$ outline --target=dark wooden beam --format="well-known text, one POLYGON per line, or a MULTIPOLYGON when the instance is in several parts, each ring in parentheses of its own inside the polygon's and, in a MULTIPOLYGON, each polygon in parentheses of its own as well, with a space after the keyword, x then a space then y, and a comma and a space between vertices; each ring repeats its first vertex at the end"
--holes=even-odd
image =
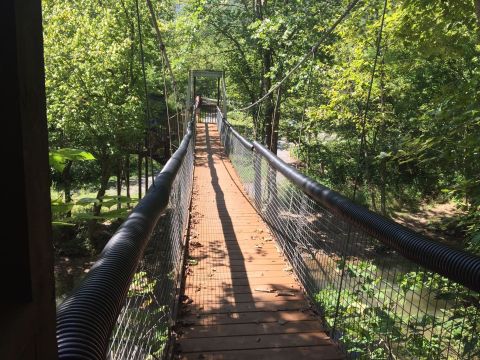
POLYGON ((217 79, 215 78, 220 78, 223 76, 223 72, 222 71, 208 70, 192 70, 192 76, 195 77, 212 78, 217 79))
POLYGON ((2 27, 2 60, 4 69, 1 83, 3 104, 2 113, 10 115, 3 117, 2 127, 4 138, 12 143, 4 151, 2 166, 8 179, 8 186, 3 193, 8 198, 2 202, 8 209, 3 216, 2 244, 9 247, 2 249, 1 272, 3 276, 2 287, 2 304, 0 312, 0 359, 57 359, 55 329, 55 298, 49 184, 48 145, 42 35, 41 0, 3 0, 0 6, 0 16, 2 27), (6 235, 7 227, 12 235, 6 235))

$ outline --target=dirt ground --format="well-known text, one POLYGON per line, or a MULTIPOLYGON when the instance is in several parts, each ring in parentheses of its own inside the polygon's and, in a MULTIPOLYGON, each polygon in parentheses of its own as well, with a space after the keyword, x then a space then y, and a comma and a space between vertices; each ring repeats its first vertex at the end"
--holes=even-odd
POLYGON ((398 212, 393 216, 393 220, 436 240, 452 245, 461 245, 464 239, 464 233, 458 228, 458 219, 463 212, 452 202, 448 202, 443 204, 423 204, 418 211, 412 212, 398 212))

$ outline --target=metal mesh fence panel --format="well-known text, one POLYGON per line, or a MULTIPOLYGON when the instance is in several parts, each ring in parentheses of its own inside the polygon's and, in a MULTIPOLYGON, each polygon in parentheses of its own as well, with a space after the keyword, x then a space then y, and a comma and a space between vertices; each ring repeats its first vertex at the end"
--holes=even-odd
POLYGON ((179 293, 185 244, 185 235, 188 224, 188 218, 193 178, 194 150, 194 140, 192 139, 185 157, 173 183, 169 199, 169 204, 166 210, 159 219, 136 272, 128 292, 126 303, 119 317, 110 342, 109 359, 158 359, 165 355, 170 336, 170 328, 173 323, 175 312, 175 306, 179 293))
POLYGON ((199 110, 199 116, 197 120, 198 122, 203 123, 216 123, 216 105, 211 105, 205 104, 204 106, 203 104, 199 110))
POLYGON ((382 242, 351 225, 317 203, 272 166, 262 155, 246 147, 232 132, 231 127, 221 121, 222 114, 217 114, 222 142, 254 206, 271 228, 284 255, 289 261, 304 290, 330 330, 331 337, 341 344, 350 358, 367 359, 480 359, 480 301, 479 294, 438 274, 431 272, 409 260, 382 242))

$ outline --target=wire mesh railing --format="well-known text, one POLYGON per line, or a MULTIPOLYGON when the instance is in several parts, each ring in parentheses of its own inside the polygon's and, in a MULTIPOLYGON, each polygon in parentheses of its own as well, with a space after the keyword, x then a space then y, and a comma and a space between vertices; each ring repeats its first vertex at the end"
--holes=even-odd
POLYGON ((216 123, 216 105, 206 104, 205 104, 200 107, 200 113, 197 122, 204 123, 216 123))
POLYGON ((284 255, 290 262, 295 274, 304 287, 306 293, 330 330, 331 337, 343 346, 349 358, 368 359, 479 359, 480 349, 480 258, 432 241, 406 228, 351 202, 347 199, 297 172, 259 144, 249 142, 240 136, 217 109, 217 119, 222 142, 251 201, 275 234, 284 255))
POLYGON ((186 234, 193 177, 195 123, 191 121, 187 127, 186 134, 178 149, 160 172, 144 197, 108 243, 95 264, 82 282, 57 310, 57 339, 60 358, 117 359, 159 359, 169 352, 170 330, 174 320, 182 273, 186 234))
POLYGON ((161 358, 170 336, 169 330, 173 324, 175 304, 179 294, 179 283, 181 275, 185 242, 184 236, 187 225, 192 184, 193 166, 193 148, 191 144, 172 186, 168 207, 158 220, 150 240, 145 250, 144 255, 135 274, 127 295, 127 301, 118 319, 110 345, 109 353, 112 359, 130 359, 161 358))

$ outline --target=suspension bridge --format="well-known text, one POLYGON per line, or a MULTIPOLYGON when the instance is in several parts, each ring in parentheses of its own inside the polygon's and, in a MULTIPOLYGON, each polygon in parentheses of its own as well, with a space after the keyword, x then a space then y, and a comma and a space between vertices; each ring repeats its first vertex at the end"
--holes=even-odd
MULTIPOLYGON (((441 244, 361 206, 290 167, 261 144, 243 137, 229 121, 227 92, 224 72, 197 70, 190 72, 181 143, 152 183, 147 193, 112 237, 87 275, 55 312, 54 306, 51 249, 48 183, 47 143, 40 2, 31 1, 32 7, 9 1, 2 15, 8 29, 5 55, 12 67, 2 85, 15 112, 11 133, 21 146, 14 147, 10 169, 17 169, 12 193, 21 193, 19 212, 12 212, 25 225, 16 228, 16 240, 6 262, 5 278, 10 304, 4 305, 2 351, 6 358, 118 359, 289 359, 293 358, 338 359, 348 358, 377 359, 478 359, 480 322, 480 257, 441 244), (196 78, 216 78, 217 96, 196 109, 193 105, 196 78)), ((270 96, 292 72, 300 67, 359 1, 353 0, 341 17, 325 33, 321 40, 268 92, 248 109, 270 96)), ((165 48, 156 29, 167 66, 165 48)))
POLYGON ((60 358, 90 358, 143 359, 167 357, 181 359, 311 358, 332 359, 355 357, 355 346, 361 346, 366 337, 370 343, 362 346, 376 350, 387 358, 414 358, 407 341, 434 341, 438 346, 434 358, 464 358, 464 344, 476 339, 472 329, 479 324, 478 291, 480 287, 480 259, 470 254, 447 247, 362 207, 293 169, 260 144, 242 137, 228 121, 224 73, 212 71, 192 71, 190 77, 184 139, 178 149, 159 174, 145 196, 110 241, 84 280, 57 310, 57 333, 60 358), (195 79, 202 76, 219 78, 217 101, 204 102, 200 109, 194 109, 195 79), (448 295, 453 291, 469 292, 473 303, 465 305, 473 312, 460 317, 448 295), (421 328, 420 323, 428 321, 430 326, 421 328))

